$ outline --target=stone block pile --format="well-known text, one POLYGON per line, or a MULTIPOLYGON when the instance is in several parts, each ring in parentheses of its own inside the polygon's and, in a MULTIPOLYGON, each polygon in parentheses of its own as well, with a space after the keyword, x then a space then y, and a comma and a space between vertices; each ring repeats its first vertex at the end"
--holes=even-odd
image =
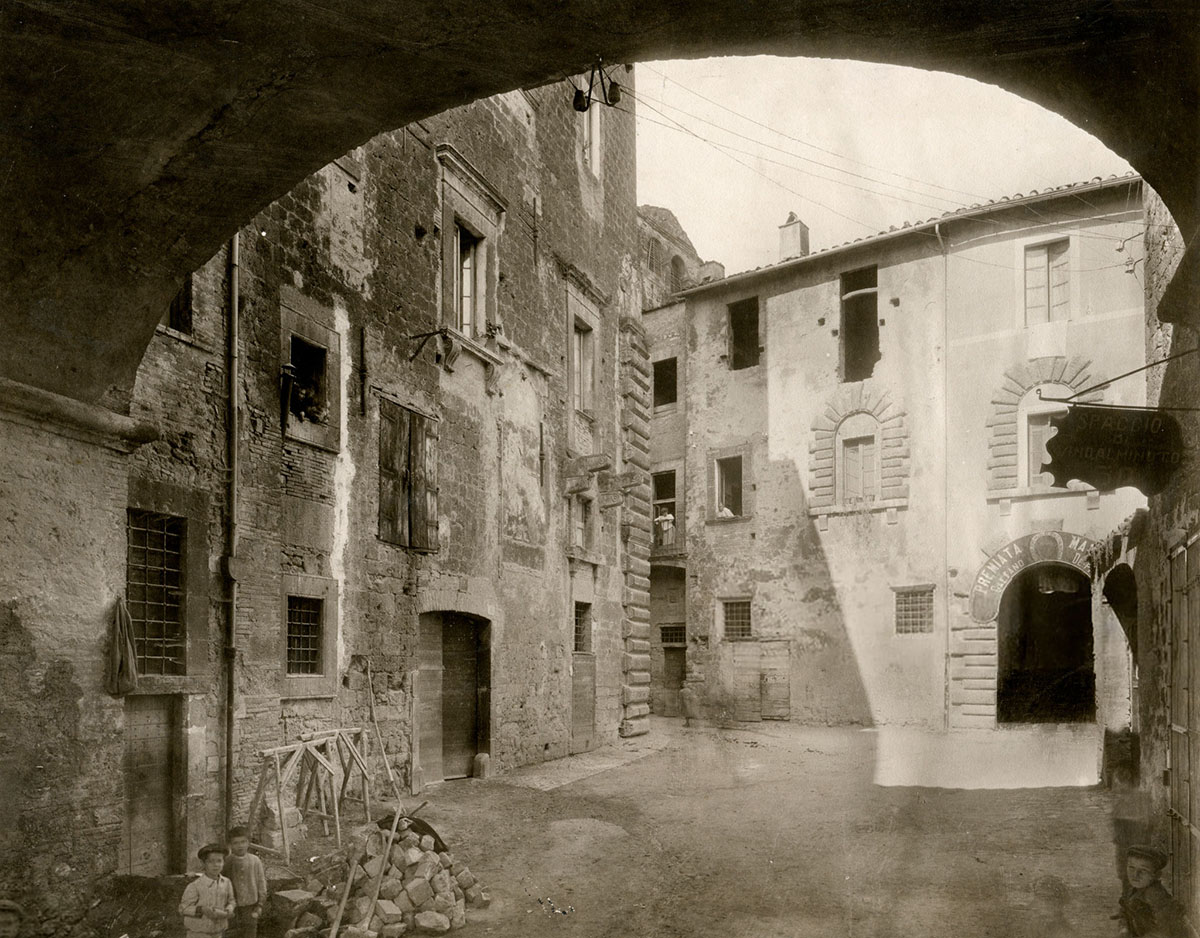
POLYGON ((403 819, 391 850, 386 849, 387 833, 371 826, 365 829, 365 849, 355 851, 355 856, 341 859, 305 882, 304 888, 280 891, 272 896, 272 918, 288 926, 283 938, 328 938, 345 892, 349 890, 337 937, 342 938, 398 938, 403 935, 438 935, 466 926, 468 907, 485 908, 491 900, 466 865, 446 851, 437 852, 435 837, 407 829, 408 822, 403 819))

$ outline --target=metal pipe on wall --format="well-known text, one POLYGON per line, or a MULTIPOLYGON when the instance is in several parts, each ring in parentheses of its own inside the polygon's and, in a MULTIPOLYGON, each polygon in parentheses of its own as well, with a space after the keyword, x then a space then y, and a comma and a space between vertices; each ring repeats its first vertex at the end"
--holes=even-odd
POLYGON ((228 595, 228 606, 224 652, 226 690, 225 715, 224 790, 224 817, 226 830, 233 825, 234 732, 236 697, 236 620, 238 589, 236 561, 238 542, 237 512, 238 504, 240 412, 239 403, 240 366, 239 353, 240 260, 239 235, 235 233, 229 245, 229 306, 227 326, 227 370, 228 384, 226 428, 228 488, 226 520, 226 553, 224 564, 228 595))

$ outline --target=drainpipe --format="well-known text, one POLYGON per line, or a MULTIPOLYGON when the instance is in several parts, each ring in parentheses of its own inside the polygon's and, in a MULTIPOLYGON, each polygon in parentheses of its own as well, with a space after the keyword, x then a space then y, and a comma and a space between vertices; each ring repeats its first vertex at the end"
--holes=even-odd
POLYGON ((229 309, 227 329, 227 458, 228 486, 226 524, 226 554, 223 565, 226 578, 228 603, 225 641, 223 650, 226 675, 224 779, 224 817, 226 830, 233 825, 233 783, 236 663, 237 559, 238 536, 237 521, 239 466, 239 348, 240 264, 239 235, 235 233, 229 245, 229 309))
POLYGON ((951 534, 949 497, 951 462, 949 457, 950 449, 948 342, 948 248, 943 236, 939 222, 934 229, 943 258, 943 298, 941 316, 943 368, 942 392, 943 420, 943 568, 940 574, 944 584, 943 597, 945 632, 943 729, 949 731, 951 719, 951 619, 952 605, 950 592, 951 588, 949 569, 951 534))

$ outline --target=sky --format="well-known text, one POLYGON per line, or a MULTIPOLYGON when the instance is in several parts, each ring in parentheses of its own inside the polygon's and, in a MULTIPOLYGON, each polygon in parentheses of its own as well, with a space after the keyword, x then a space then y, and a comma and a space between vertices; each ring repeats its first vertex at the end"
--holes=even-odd
POLYGON ((812 250, 829 247, 909 221, 923 220, 976 202, 1132 170, 1127 163, 1086 132, 1056 114, 1000 88, 956 75, 853 61, 758 56, 644 63, 636 68, 638 202, 672 209, 703 259, 721 261, 729 274, 778 260, 778 227, 793 210, 809 226, 812 250))

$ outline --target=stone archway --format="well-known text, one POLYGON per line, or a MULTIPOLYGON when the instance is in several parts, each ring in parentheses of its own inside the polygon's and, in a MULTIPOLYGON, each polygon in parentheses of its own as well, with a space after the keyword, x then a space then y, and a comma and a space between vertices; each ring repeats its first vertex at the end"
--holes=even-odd
POLYGON ((881 5, 873 0, 759 0, 731 5, 723 0, 654 0, 634 5, 582 0, 568 11, 551 1, 424 4, 406 0, 346 0, 333 6, 286 0, 270 4, 187 4, 133 0, 127 3, 24 5, 0 24, 6 115, 0 134, 8 238, 0 239, 0 327, 7 339, 0 351, 0 376, 87 402, 119 403, 127 394, 156 322, 182 280, 259 210, 319 168, 380 132, 488 95, 533 86, 586 70, 599 55, 611 63, 724 54, 810 55, 851 58, 949 71, 1000 85, 1082 125, 1131 162, 1162 197, 1183 231, 1192 232, 1197 216, 1199 138, 1192 132, 1199 96, 1193 77, 1200 68, 1194 12, 1186 5, 1112 4, 1102 0, 970 2, 950 7, 938 0, 881 5))

